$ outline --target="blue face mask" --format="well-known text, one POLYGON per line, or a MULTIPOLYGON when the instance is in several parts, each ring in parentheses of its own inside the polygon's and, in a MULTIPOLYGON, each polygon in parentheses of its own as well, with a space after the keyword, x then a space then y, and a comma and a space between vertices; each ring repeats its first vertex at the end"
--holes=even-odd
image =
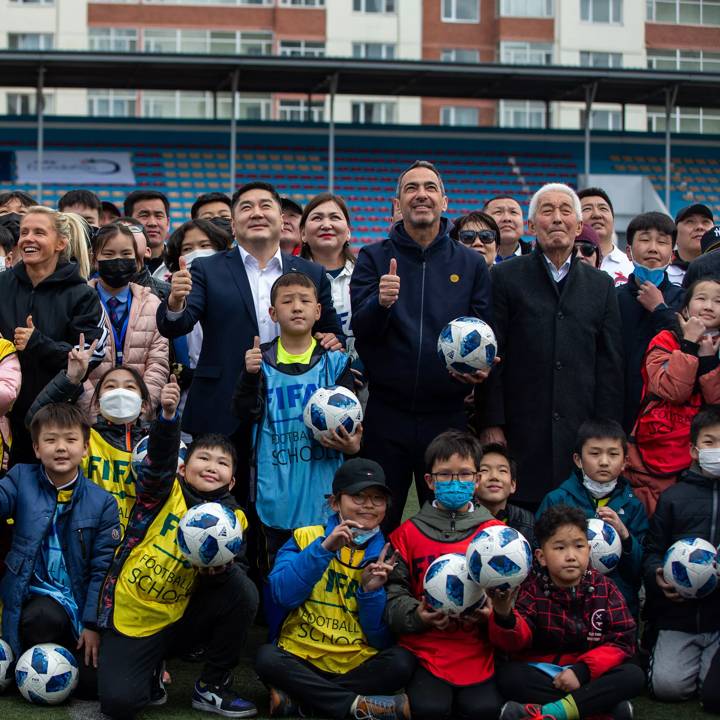
POLYGON ((380 532, 380 527, 376 526, 374 529, 367 530, 360 528, 352 528, 351 530, 353 537, 353 541, 355 545, 360 546, 365 544, 371 540, 376 535, 380 532))
POLYGON ((460 509, 471 501, 473 497, 475 489, 475 483, 472 481, 461 481, 457 479, 443 482, 436 482, 435 487, 435 497, 437 501, 447 509, 452 511, 460 509))
POLYGON ((665 271, 667 266, 656 268, 649 268, 634 262, 634 272, 635 278, 638 284, 641 285, 645 282, 649 282, 658 288, 664 278, 665 271))

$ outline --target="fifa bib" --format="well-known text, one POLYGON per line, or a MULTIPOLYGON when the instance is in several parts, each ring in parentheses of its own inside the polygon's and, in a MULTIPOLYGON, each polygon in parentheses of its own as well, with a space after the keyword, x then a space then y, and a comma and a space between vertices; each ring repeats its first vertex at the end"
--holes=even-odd
MULTIPOLYGON (((336 674, 343 674, 355 668, 376 654, 377 650, 369 645, 359 622, 357 593, 361 588, 362 564, 364 549, 341 548, 339 557, 334 557, 304 603, 290 613, 283 624, 278 642, 279 647, 311 663, 321 671, 336 674)), ((302 551, 324 534, 324 526, 302 527, 294 531, 293 538, 302 551)))

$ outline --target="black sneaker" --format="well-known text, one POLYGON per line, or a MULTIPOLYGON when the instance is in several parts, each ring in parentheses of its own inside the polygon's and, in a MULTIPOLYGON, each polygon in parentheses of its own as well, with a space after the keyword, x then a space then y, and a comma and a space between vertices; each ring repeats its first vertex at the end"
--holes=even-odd
POLYGON ((613 720, 633 720, 634 716, 634 709, 632 703, 629 701, 624 701, 617 704, 611 712, 613 720))
POLYGON ((192 707, 198 710, 215 713, 226 717, 243 718, 251 718, 257 716, 257 709, 253 703, 242 698, 224 683, 220 685, 212 685, 204 683, 198 680, 194 687, 192 702, 192 707))
POLYGON ((166 667, 165 662, 162 662, 156 669, 153 675, 151 683, 151 693, 148 705, 153 706, 160 706, 166 704, 168 696, 163 679, 166 667))

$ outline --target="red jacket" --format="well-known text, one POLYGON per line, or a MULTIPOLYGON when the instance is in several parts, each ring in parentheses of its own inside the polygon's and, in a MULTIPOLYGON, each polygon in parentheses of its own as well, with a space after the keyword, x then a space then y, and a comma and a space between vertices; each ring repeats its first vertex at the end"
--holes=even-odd
POLYGON ((597 678, 631 657, 635 650, 635 622, 620 592, 612 581, 594 570, 588 569, 581 583, 574 588, 566 589, 555 586, 546 574, 533 573, 522 585, 515 605, 514 620, 511 627, 502 627, 492 615, 489 624, 490 640, 493 645, 512 654, 513 659, 531 662, 546 662, 563 666, 573 665, 582 683, 597 678), (518 645, 523 649, 517 652, 518 645))

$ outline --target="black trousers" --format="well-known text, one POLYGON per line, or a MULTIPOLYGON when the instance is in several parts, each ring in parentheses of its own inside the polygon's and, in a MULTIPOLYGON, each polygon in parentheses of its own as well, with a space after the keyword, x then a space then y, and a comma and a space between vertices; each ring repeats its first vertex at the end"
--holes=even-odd
POLYGON ((98 682, 102 712, 117 720, 134 717, 150 700, 153 673, 164 660, 203 647, 205 664, 199 678, 203 683, 219 685, 238 662, 257 609, 258 595, 256 587, 238 566, 234 566, 224 575, 200 579, 185 613, 179 621, 148 637, 129 637, 111 629, 104 632, 101 643, 98 682))
POLYGON ((357 695, 389 695, 403 688, 411 676, 416 662, 415 657, 402 647, 394 646, 380 652, 356 668, 344 674, 331 674, 320 671, 310 663, 274 645, 266 644, 259 648, 256 661, 256 670, 261 680, 268 686, 283 690, 300 706, 305 713, 311 710, 317 715, 341 719, 347 716, 357 695))
POLYGON ((702 685, 700 692, 700 698, 704 710, 711 713, 720 714, 720 650, 718 650, 714 656, 702 685))
POLYGON ((388 485, 392 492, 392 503, 388 510, 382 527, 386 536, 400 524, 410 486, 414 477, 420 505, 432 499, 432 495, 423 477, 427 471, 424 456, 428 445, 436 436, 448 429, 467 429, 467 417, 461 403, 456 413, 410 413, 385 404, 374 396, 371 389, 365 416, 362 455, 377 462, 383 467, 388 485))
POLYGON ((419 664, 406 690, 409 696, 411 715, 414 720, 494 720, 498 717, 503 701, 493 678, 481 683, 465 686, 455 686, 434 675, 419 664))
POLYGON ((90 700, 97 698, 97 671, 92 664, 86 665, 84 661, 84 648, 76 650, 77 642, 69 616, 60 604, 48 596, 37 595, 31 597, 24 605, 21 615, 19 630, 21 647, 23 652, 32 646, 43 643, 52 643, 63 646, 75 656, 79 669, 78 685, 75 691, 77 697, 90 700))
MULTIPOLYGON (((642 692, 645 685, 645 675, 639 666, 631 662, 619 665, 598 678, 590 681, 570 694, 575 702, 581 717, 610 713, 618 703, 634 698, 642 692)), ((496 673, 497 681, 501 692, 506 699, 522 703, 543 704, 556 701, 566 696, 565 692, 554 687, 550 676, 529 664, 520 662, 509 662, 498 667, 496 673)))

